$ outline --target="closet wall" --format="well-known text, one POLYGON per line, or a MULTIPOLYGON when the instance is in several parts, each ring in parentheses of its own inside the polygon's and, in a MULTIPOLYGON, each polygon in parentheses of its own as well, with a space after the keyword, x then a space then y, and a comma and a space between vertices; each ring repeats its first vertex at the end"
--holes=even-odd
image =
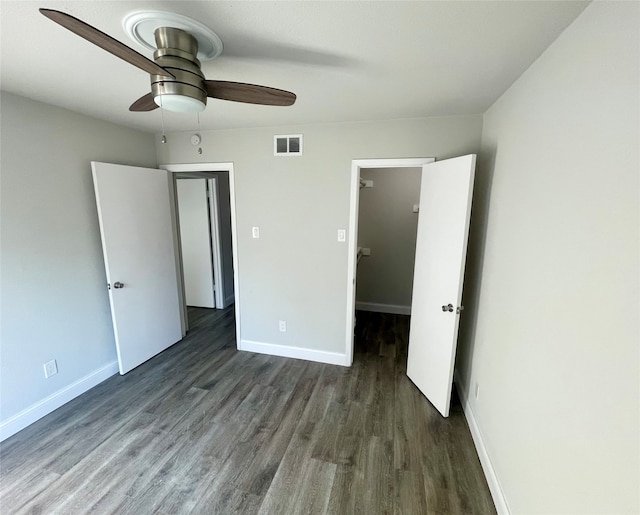
POLYGON ((411 303, 418 214, 413 210, 419 203, 421 176, 421 168, 373 168, 361 170, 361 180, 372 181, 373 186, 360 188, 358 224, 358 246, 370 250, 370 255, 363 255, 358 262, 356 292, 356 309, 374 311, 409 314, 411 303))

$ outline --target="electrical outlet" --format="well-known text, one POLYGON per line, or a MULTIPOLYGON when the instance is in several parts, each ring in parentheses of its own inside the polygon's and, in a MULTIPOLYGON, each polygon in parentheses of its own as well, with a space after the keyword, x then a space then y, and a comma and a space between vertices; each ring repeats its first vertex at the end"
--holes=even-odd
POLYGON ((259 239, 260 237, 260 232, 259 227, 252 227, 252 237, 255 239, 259 239))
POLYGON ((44 370, 45 378, 48 378, 58 373, 58 370, 56 360, 52 360, 48 362, 46 362, 43 366, 44 370))
POLYGON ((279 328, 280 332, 286 332, 287 330, 287 326, 286 321, 282 320, 280 320, 279 323, 279 328))
POLYGON ((475 396, 475 399, 478 400, 479 396, 480 387, 478 382, 475 383, 475 388, 474 392, 475 396))

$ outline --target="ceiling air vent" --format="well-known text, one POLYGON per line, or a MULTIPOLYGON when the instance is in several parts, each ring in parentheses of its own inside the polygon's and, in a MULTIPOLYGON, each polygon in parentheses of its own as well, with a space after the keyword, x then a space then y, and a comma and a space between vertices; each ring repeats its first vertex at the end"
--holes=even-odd
POLYGON ((294 135, 274 135, 274 156, 296 156, 302 155, 303 141, 302 134, 298 134, 294 135))

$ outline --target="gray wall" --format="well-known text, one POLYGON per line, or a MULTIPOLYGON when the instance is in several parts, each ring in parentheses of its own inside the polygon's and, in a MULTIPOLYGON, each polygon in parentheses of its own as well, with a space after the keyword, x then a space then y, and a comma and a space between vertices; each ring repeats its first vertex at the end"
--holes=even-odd
POLYGON ((485 114, 470 249, 467 289, 458 358, 460 381, 467 393, 480 384, 478 400, 471 394, 470 404, 512 513, 542 514, 640 513, 639 496, 639 357, 640 265, 639 52, 640 3, 599 2, 591 4, 539 59, 485 114))
MULTIPOLYGON (((359 198, 358 237, 359 246, 371 249, 371 255, 362 257, 358 265, 356 299, 358 303, 377 304, 389 306, 400 306, 406 308, 408 315, 411 304, 418 214, 413 212, 413 206, 419 203, 422 168, 361 169, 361 179, 373 180, 373 188, 361 188, 359 198)), ((365 309, 370 306, 359 304, 357 309, 365 309)))
POLYGON ((90 166, 91 160, 155 167, 156 163, 153 136, 14 95, 1 92, 1 191, 0 212, 1 248, 0 267, 2 282, 0 297, 0 382, 1 418, 3 422, 25 409, 115 361, 116 357, 90 166), (57 359, 59 374, 44 379, 42 364, 51 359, 57 359))
POLYGON ((156 140, 159 163, 234 162, 238 234, 239 298, 241 314, 241 336, 246 340, 338 353, 345 353, 347 270, 347 243, 337 243, 337 229, 348 227, 351 160, 361 158, 415 157, 435 157, 440 159, 479 151, 482 120, 480 116, 470 116, 355 123, 220 131, 203 131, 203 154, 199 156, 189 141, 190 133, 171 133, 165 145, 156 140), (273 134, 304 134, 304 155, 297 157, 273 157, 273 134), (260 226, 260 239, 251 239, 251 226, 260 226), (278 320, 286 320, 288 325, 286 334, 278 331, 278 320))

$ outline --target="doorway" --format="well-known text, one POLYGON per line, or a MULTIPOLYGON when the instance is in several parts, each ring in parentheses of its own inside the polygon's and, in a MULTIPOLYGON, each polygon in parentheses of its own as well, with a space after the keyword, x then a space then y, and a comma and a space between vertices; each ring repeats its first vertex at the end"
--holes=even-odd
POLYGON ((371 312, 410 315, 420 195, 420 187, 422 172, 421 167, 407 167, 405 168, 362 168, 360 172, 360 186, 358 220, 358 253, 356 273, 356 310, 360 312, 371 312))
MULTIPOLYGON (((422 205, 417 226, 413 281, 410 312, 413 317, 409 338, 407 365, 407 376, 445 418, 449 414, 459 317, 464 307, 461 303, 475 168, 476 155, 471 154, 436 162, 430 162, 420 165, 422 170, 419 201, 422 205)), ((357 221, 359 193, 352 190, 351 230, 352 236, 350 249, 356 256, 353 265, 355 270, 357 264, 357 250, 358 234, 357 221)), ((353 163, 352 176, 352 186, 360 186, 361 172, 371 162, 362 161, 353 163)), ((355 272, 348 285, 352 294, 355 289, 355 272)), ((373 165, 379 167, 389 167, 389 160, 382 160, 384 165, 373 165)), ((353 327, 349 327, 350 339, 353 342, 353 327)), ((351 299, 351 307, 355 308, 355 294, 351 299)), ((353 356, 353 343, 348 350, 353 356)))
MULTIPOLYGON (((364 171, 370 169, 387 169, 386 173, 402 173, 403 169, 413 169, 436 160, 433 158, 393 158, 389 159, 370 159, 356 160, 352 161, 350 210, 349 217, 349 258, 347 293, 347 328, 345 353, 347 357, 347 362, 350 366, 353 361, 355 317, 356 303, 356 287, 358 260, 360 254, 361 259, 366 259, 359 250, 358 229, 360 202, 360 194, 367 194, 368 183, 361 190, 361 176, 364 171)), ((371 302, 369 308, 376 308, 372 304, 384 304, 371 302)), ((378 309, 389 309, 389 307, 379 306, 378 309)), ((376 252, 369 247, 363 247, 372 252, 376 252)), ((403 313, 406 311, 401 309, 398 313, 403 313)), ((375 187, 375 179, 372 187, 375 187)))
POLYGON ((183 172, 174 174, 176 186, 178 223, 181 247, 182 266, 186 304, 191 307, 213 308, 222 309, 233 303, 234 297, 229 178, 227 172, 199 172, 191 173, 183 172))
POLYGON ((220 267, 223 271, 221 276, 223 298, 222 303, 226 309, 233 303, 234 307, 237 341, 240 341, 240 324, 239 293, 237 271, 237 254, 235 194, 234 168, 233 163, 195 163, 191 164, 181 164, 163 165, 159 167, 171 173, 172 209, 174 216, 174 226, 176 258, 179 264, 180 288, 180 295, 181 315, 184 337, 189 325, 187 303, 184 286, 185 280, 182 270, 182 257, 180 247, 180 231, 178 225, 178 212, 177 181, 188 179, 216 179, 218 187, 222 184, 228 184, 228 204, 225 206, 221 196, 219 215, 224 209, 228 215, 228 223, 220 224, 220 232, 219 236, 222 241, 222 247, 220 267))

